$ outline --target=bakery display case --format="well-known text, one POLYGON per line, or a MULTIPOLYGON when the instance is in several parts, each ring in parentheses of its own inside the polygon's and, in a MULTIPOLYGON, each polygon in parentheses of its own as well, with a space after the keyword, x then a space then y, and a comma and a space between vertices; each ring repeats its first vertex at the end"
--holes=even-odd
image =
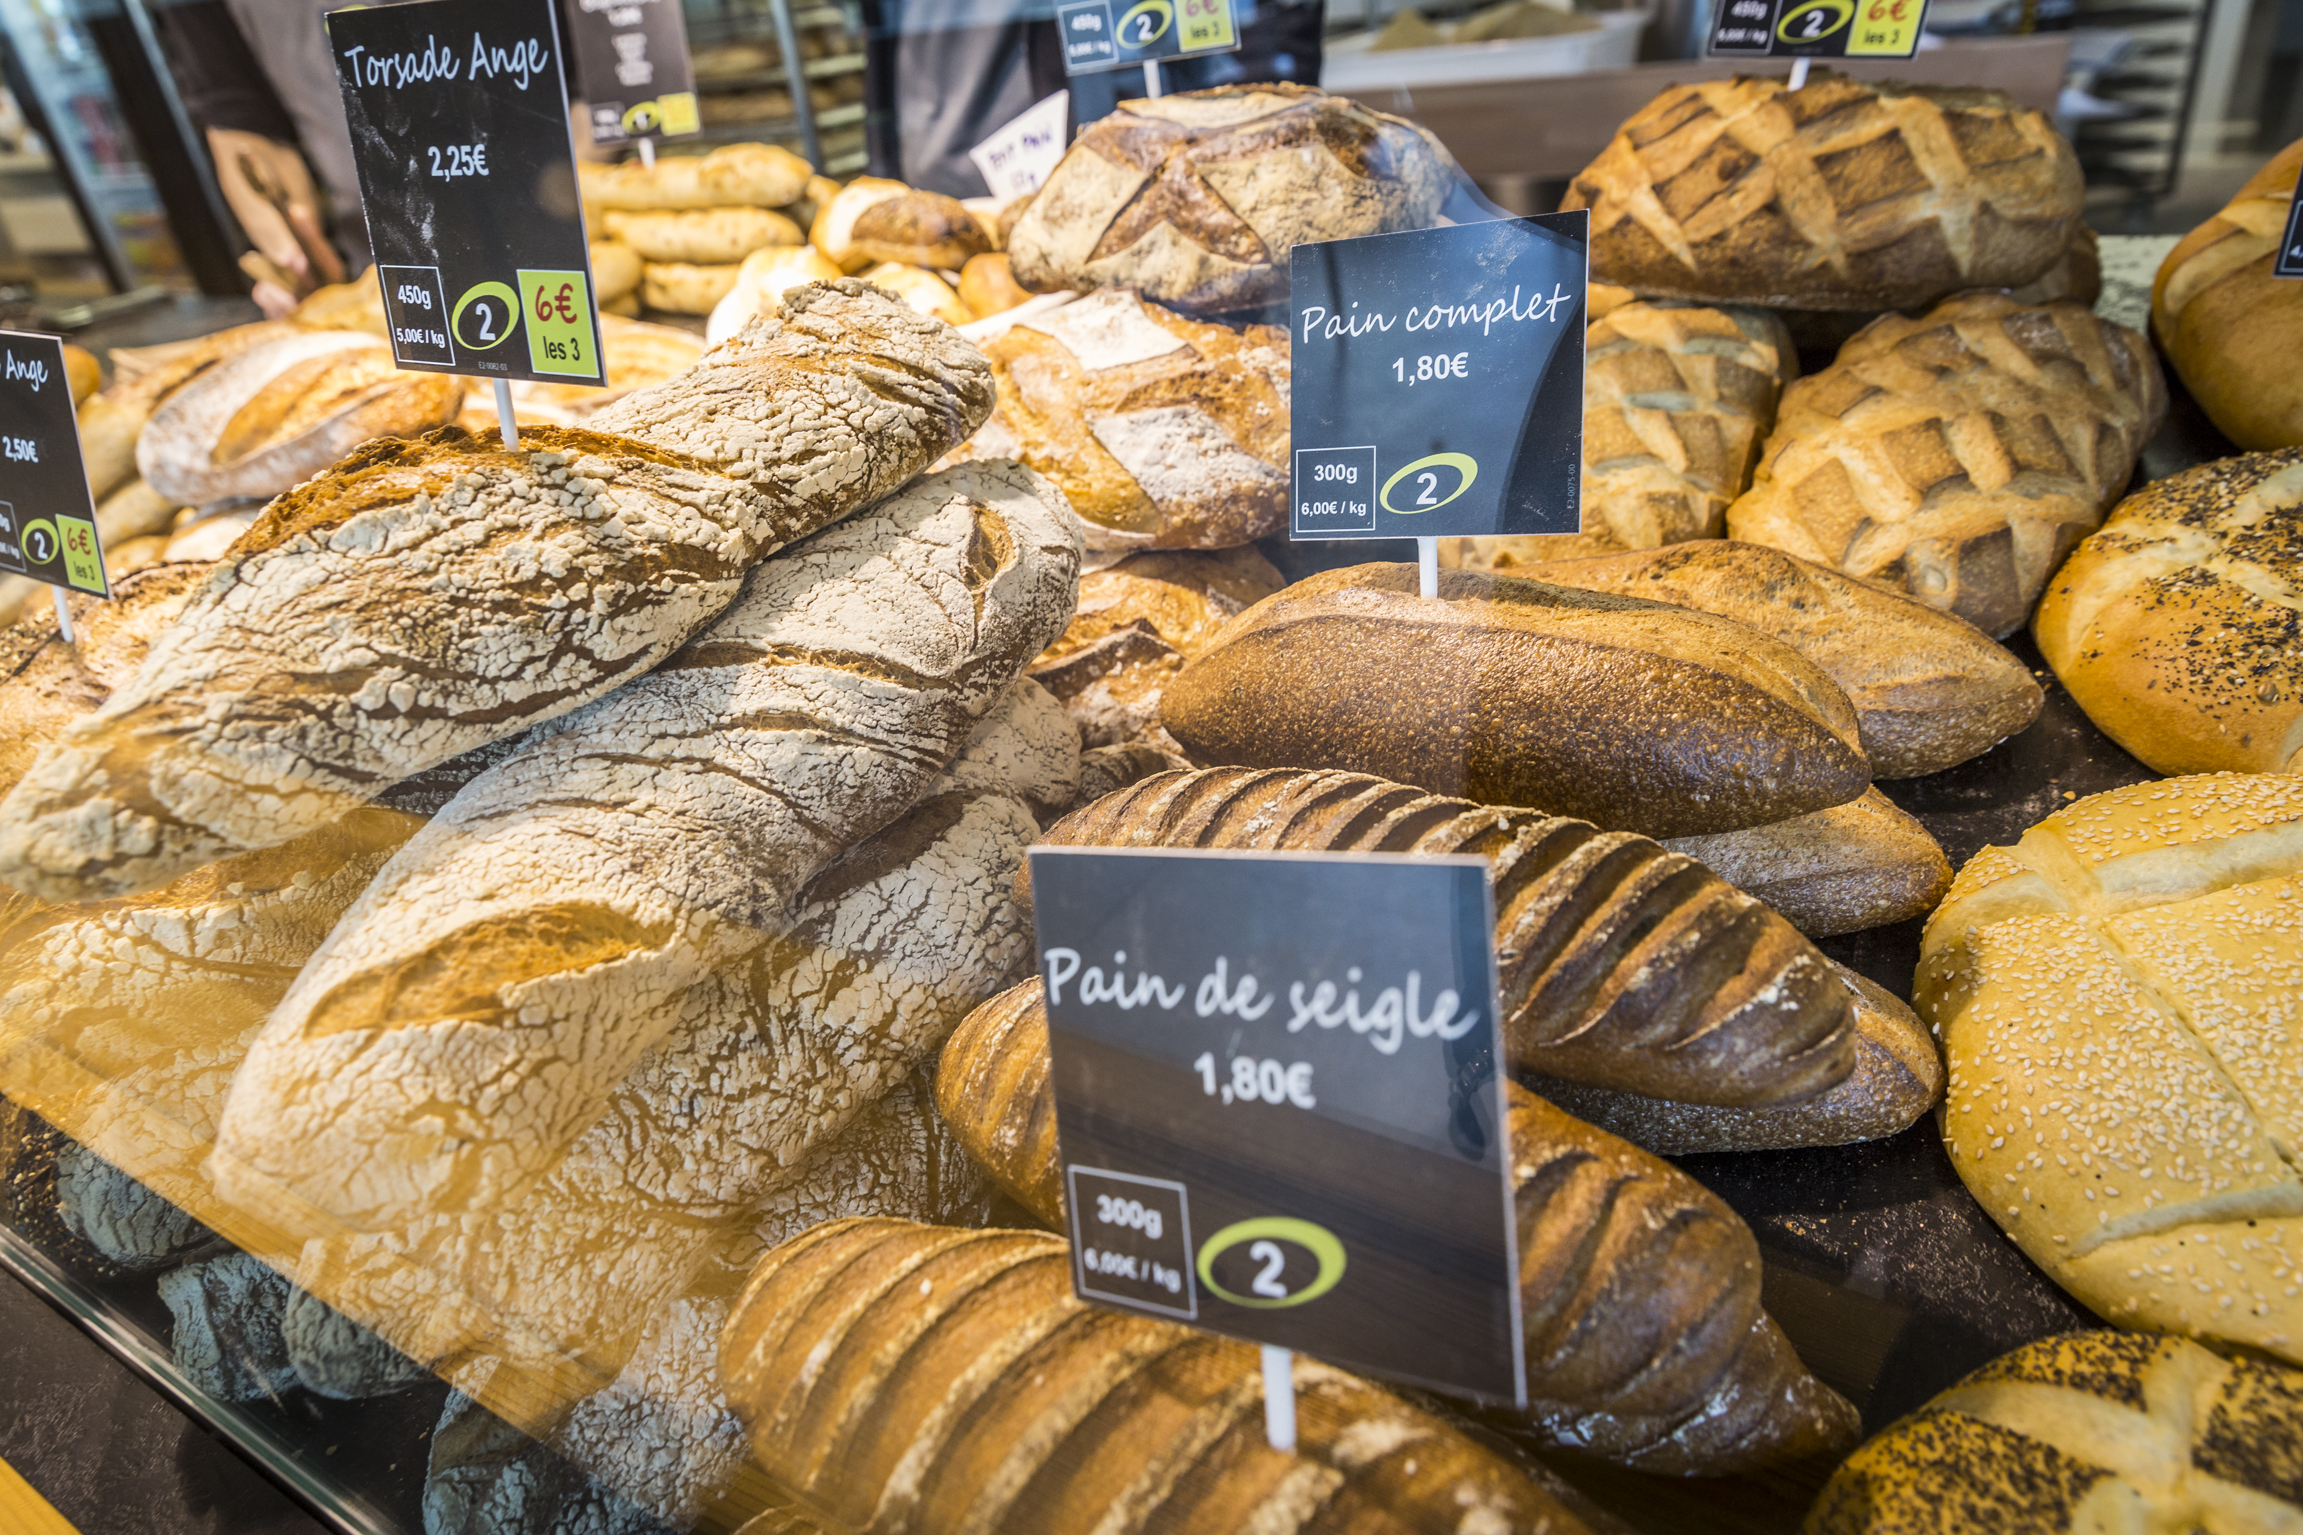
POLYGON ((687 16, 705 143, 763 140, 787 144, 829 176, 849 177, 864 169, 864 51, 860 21, 844 7, 812 0, 690 0, 687 16))
MULTIPOLYGON (((1173 1530, 1811 1531, 2283 1528, 2303 1517, 2291 1456, 2303 1377, 2303 1185, 2292 1164, 2303 656, 2293 637, 2303 471, 2295 389, 2256 356, 2303 317, 2303 286, 2267 278, 2295 149, 2167 256, 2149 315, 2102 279, 2079 159, 2043 116, 1992 92, 1904 90, 1819 71, 1667 88, 1566 189, 1590 223, 1577 530, 1388 543, 1290 540, 1291 248, 1431 228, 1477 207, 1445 146, 1417 124, 1305 86, 1243 85, 1133 102, 1080 132, 1036 197, 994 207, 812 163, 790 135, 584 170, 609 388, 515 387, 516 449, 461 379, 392 370, 372 277, 318 292, 290 318, 112 354, 79 409, 114 585, 107 603, 12 587, 0 648, 0 1259, 339 1529, 457 1535, 1173 1530), (1028 848, 1468 856, 1488 865, 1521 1406, 1295 1361, 1291 1439, 1266 1430, 1270 1367, 1248 1343, 1076 1295, 1028 848)), ((730 102, 809 47, 801 10, 770 54, 691 9, 699 72, 730 102)))

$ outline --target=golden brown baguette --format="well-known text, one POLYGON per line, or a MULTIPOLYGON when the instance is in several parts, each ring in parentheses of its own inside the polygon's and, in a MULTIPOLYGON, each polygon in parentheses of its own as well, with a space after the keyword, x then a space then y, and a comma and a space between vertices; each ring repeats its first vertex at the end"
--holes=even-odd
POLYGON ((1613 556, 1520 565, 1514 573, 1549 583, 1669 603, 1731 619, 1769 635, 1805 656, 1842 688, 1855 710, 1860 740, 1875 777, 1893 779, 1937 772, 1972 758, 2030 724, 2043 705, 2043 691, 2019 659, 1958 616, 1935 609, 1899 591, 1760 544, 1728 540, 1707 540, 1613 556))
MULTIPOLYGON (((1759 1302, 1759 1253, 1750 1232, 1724 1203, 1659 1158, 1579 1121, 1512 1082, 1506 1088, 1520 1260, 1521 1298, 1530 1412, 1497 1418, 1566 1446, 1668 1474, 1714 1474, 1810 1453, 1852 1440, 1853 1410, 1807 1373, 1759 1302)), ((958 1139, 1033 1215, 1060 1227, 1063 1213, 1044 1009, 1036 979, 984 1005, 952 1035, 938 1068, 937 1103, 958 1139)))
POLYGON ((2303 140, 2296 140, 2269 161, 2234 194, 2228 204, 2182 239, 2166 256, 2153 283, 2152 329, 2173 366, 2208 417, 2240 448, 2256 450, 2303 446, 2303 374, 2296 364, 2296 349, 2303 340, 2303 288, 2273 273, 2303 163, 2303 140))
POLYGON ((1452 1427, 1360 1379, 1300 1357, 1296 1363, 1298 1447, 1290 1454, 1264 1442, 1261 1372, 1252 1346, 1156 1320, 1092 1310, 1072 1297, 1066 1244, 1042 1233, 962 1230, 867 1218, 829 1223, 771 1252, 754 1272, 721 1339, 721 1378, 763 1468, 824 1525, 866 1535, 1133 1530, 1359 1535, 1584 1535, 1590 1528, 1522 1471, 1452 1427))
POLYGON ((1854 997, 1857 1028, 1856 1070, 1827 1092, 1796 1104, 1739 1108, 1690 1104, 1540 1076, 1528 1082, 1533 1091, 1575 1116, 1658 1154, 1674 1156, 1708 1152, 1765 1150, 1843 1144, 1899 1134, 1942 1100, 1946 1076, 1937 1044, 1914 1011, 1877 983, 1835 962, 1832 969, 1854 997))
POLYGON ((1323 573, 1284 589, 1235 618, 1162 694, 1161 720, 1195 762, 1362 771, 1487 803, 1530 806, 1652 836, 1688 835, 1765 824, 1854 799, 1870 782, 1853 712, 1840 688, 1796 651, 1738 624, 1685 609, 1473 571, 1440 572, 1437 599, 1420 598, 1412 565, 1366 565, 1323 573))
POLYGON ((1874 788, 1849 803, 1767 826, 1713 835, 1666 839, 1663 846, 1696 860, 1742 891, 1766 903, 1809 937, 1824 937, 1907 920, 1929 912, 1951 884, 1952 870, 1940 846, 1924 826, 1874 788))
POLYGON ((1778 916, 1693 863, 1637 835, 1600 833, 1586 823, 1444 798, 1362 775, 1279 770, 1211 769, 1157 775, 1064 818, 1042 840, 1052 845, 1480 855, 1492 863, 1504 1041, 1512 1067, 1697 1103, 1746 1104, 1795 1101, 1826 1090, 1854 1069, 1850 1000, 1821 955, 1778 916))

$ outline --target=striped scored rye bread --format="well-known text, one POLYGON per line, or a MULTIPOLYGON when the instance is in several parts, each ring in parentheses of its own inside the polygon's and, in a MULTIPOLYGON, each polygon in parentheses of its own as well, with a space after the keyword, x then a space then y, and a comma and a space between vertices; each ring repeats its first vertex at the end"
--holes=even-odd
POLYGON ((237 850, 273 845, 334 819, 409 775, 572 710, 646 672, 719 615, 758 559, 894 490, 977 427, 993 401, 983 357, 948 328, 845 280, 800 291, 779 321, 758 321, 671 381, 617 400, 578 429, 533 431, 514 453, 454 431, 372 444, 273 503, 157 640, 134 677, 43 754, 0 807, 0 880, 52 899, 91 899, 147 888, 237 850))

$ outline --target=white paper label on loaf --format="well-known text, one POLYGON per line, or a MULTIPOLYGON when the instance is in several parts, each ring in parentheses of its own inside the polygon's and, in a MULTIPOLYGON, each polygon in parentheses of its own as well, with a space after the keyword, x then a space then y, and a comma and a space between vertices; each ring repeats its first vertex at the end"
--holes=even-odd
POLYGON ((1092 295, 1031 323, 1029 328, 1052 338, 1069 350, 1086 370, 1093 372, 1129 365, 1189 349, 1189 343, 1149 319, 1134 295, 1120 289, 1092 295))
POLYGON ((1287 474, 1241 449, 1212 416, 1196 406, 1171 406, 1141 411, 1088 417, 1089 429, 1106 450, 1128 470, 1154 504, 1221 501, 1236 496, 1286 496, 1287 474))

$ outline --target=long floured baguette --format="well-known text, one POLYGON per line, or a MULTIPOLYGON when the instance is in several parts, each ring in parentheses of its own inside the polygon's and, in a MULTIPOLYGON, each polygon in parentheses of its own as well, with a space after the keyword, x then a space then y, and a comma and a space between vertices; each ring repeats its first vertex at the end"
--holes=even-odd
MULTIPOLYGON (((1519 1253, 1523 1334, 1530 1404, 1527 1414, 1497 1413, 1495 1421, 1541 1439, 1664 1474, 1723 1474, 1853 1443, 1855 1410, 1808 1373, 1760 1302, 1760 1260, 1751 1232, 1726 1204, 1669 1163, 1561 1111, 1515 1083, 1507 1083, 1507 1114, 1519 1253)), ((955 1031, 938 1066, 937 1103, 959 1139, 1028 1210, 1053 1226, 1064 1220, 1044 1006, 1037 978, 984 1005, 955 1031)))
POLYGON ((722 612, 757 559, 890 493, 974 430, 992 406, 993 386, 983 356, 951 330, 859 284, 841 281, 796 293, 780 319, 750 326, 673 379, 598 411, 583 429, 533 429, 515 452, 453 430, 372 444, 273 502, 154 644, 135 677, 43 754, 0 807, 0 880, 49 899, 81 900, 141 890, 237 850, 274 845, 336 818, 407 776, 581 706, 647 672, 722 612))
POLYGON ((1051 795, 1070 770, 1060 752, 1037 745, 1049 717, 1069 727, 1060 707, 1034 684, 1019 681, 918 804, 816 877, 790 931, 688 993, 680 1023, 617 1087, 607 1110, 529 1192, 499 1209, 431 1214, 402 1230, 316 1242, 307 1247, 300 1280, 416 1357, 440 1365, 478 1349, 533 1371, 570 1363, 588 1379, 614 1373, 635 1328, 679 1289, 714 1240, 768 1204, 819 1209, 829 1190, 803 1191, 819 1158, 925 1059, 968 1011, 1030 963, 1030 931, 1009 890, 1037 826, 1021 795, 1051 795))
POLYGON ((1232 768, 1160 773, 1065 817, 1042 839, 1052 845, 1480 855, 1492 864, 1504 1042, 1511 1067, 1691 1103, 1752 1105, 1808 1099, 1846 1078, 1855 1063, 1851 1000, 1820 953, 1780 917, 1693 861, 1632 833, 1601 833, 1586 822, 1470 803, 1357 774, 1232 768))
POLYGON ((798 895, 825 866, 907 808, 955 755, 1027 661, 1060 632, 1074 604, 1082 534, 1059 494, 1021 465, 985 461, 930 477, 754 571, 732 611, 663 669, 562 723, 473 781, 389 864, 308 965, 258 1041, 235 1083, 211 1166, 223 1193, 291 1230, 393 1230, 430 1211, 498 1208, 562 1156, 644 1052, 677 1024, 686 991, 787 929, 798 895))

